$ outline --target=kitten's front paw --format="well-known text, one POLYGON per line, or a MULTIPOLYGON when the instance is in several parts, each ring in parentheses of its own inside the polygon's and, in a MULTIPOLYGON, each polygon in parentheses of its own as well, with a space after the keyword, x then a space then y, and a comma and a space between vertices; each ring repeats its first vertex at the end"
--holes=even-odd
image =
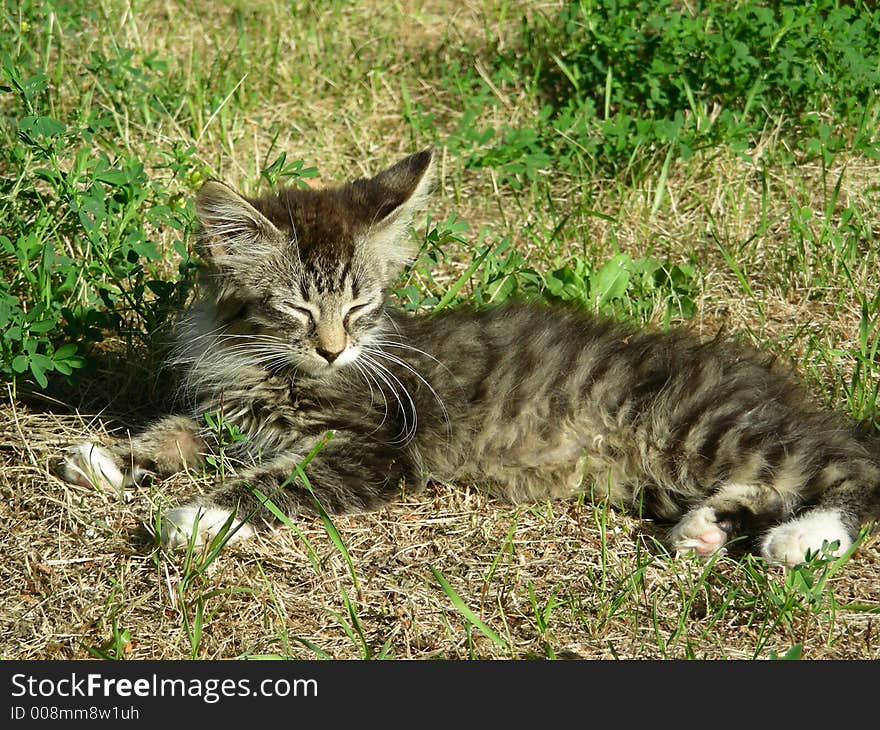
POLYGON ((87 442, 68 447, 61 458, 54 464, 54 471, 67 482, 85 487, 96 487, 103 490, 119 492, 131 483, 117 464, 115 457, 106 448, 87 442))
POLYGON ((700 507, 691 510, 673 527, 669 535, 669 542, 676 555, 694 552, 700 555, 707 556, 713 554, 723 546, 728 537, 727 533, 718 525, 715 510, 709 507, 700 507))
POLYGON ((839 555, 852 545, 852 540, 837 510, 814 510, 771 529, 762 540, 761 551, 762 555, 769 563, 790 566, 805 562, 805 557, 808 550, 814 554, 820 552, 824 541, 830 543, 839 542, 839 546, 834 553, 839 555))
POLYGON ((228 542, 232 542, 252 536, 255 530, 248 524, 234 519, 229 522, 232 513, 224 509, 193 505, 185 505, 170 510, 163 513, 160 540, 165 547, 173 549, 187 546, 192 538, 194 546, 200 546, 208 543, 229 523, 228 542))

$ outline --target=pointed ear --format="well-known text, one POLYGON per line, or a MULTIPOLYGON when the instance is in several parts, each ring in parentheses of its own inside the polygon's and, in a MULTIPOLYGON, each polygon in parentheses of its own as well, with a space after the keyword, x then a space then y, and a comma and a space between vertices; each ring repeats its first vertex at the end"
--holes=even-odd
POLYGON ((429 148, 405 158, 372 178, 356 182, 362 186, 371 216, 369 223, 368 241, 386 271, 386 280, 390 278, 416 254, 416 248, 407 235, 407 228, 411 223, 415 214, 423 207, 433 187, 435 178, 433 150, 429 148))
POLYGON ((378 174, 369 181, 379 204, 375 220, 386 220, 404 217, 409 222, 416 211, 425 204, 434 182, 433 150, 429 148, 409 156, 378 174))
POLYGON ((195 208, 202 230, 201 242, 207 257, 216 261, 246 257, 251 258, 262 250, 270 250, 268 244, 283 240, 283 234, 261 213, 243 197, 226 185, 217 181, 207 181, 196 196, 195 208))

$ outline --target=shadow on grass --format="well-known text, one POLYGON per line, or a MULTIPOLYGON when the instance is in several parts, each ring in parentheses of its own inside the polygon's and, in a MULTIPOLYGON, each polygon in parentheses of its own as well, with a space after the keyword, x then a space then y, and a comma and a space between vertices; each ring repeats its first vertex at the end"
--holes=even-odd
POLYGON ((29 382, 18 384, 14 391, 15 401, 35 413, 62 415, 80 414, 85 418, 97 417, 110 430, 125 428, 138 430, 157 417, 180 408, 175 395, 177 377, 173 370, 163 364, 168 349, 165 343, 158 341, 135 345, 120 342, 99 343, 89 355, 86 366, 67 377, 57 374, 50 374, 48 388, 42 389, 29 382))

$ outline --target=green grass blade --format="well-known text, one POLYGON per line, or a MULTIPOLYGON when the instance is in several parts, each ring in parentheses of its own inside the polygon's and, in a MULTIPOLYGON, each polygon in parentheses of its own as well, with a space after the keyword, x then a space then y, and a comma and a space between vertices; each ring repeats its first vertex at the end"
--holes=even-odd
POLYGON ((293 531, 306 547, 308 557, 317 573, 321 561, 313 545, 305 535, 291 519, 279 509, 269 497, 255 487, 251 487, 254 494, 260 501, 263 506, 267 510, 284 525, 293 531))
POLYGON ((466 270, 449 288, 434 308, 433 312, 438 312, 446 308, 451 304, 461 288, 466 284, 483 263, 491 251, 491 247, 488 247, 477 256, 466 270))
POLYGON ((510 648, 506 641, 503 639, 477 616, 468 606, 437 569, 430 565, 429 568, 442 589, 446 594, 454 606, 468 622, 477 628, 488 638, 494 643, 509 652, 510 648))
POLYGON ((334 545, 343 557, 348 567, 356 591, 359 596, 361 592, 354 563, 344 541, 341 536, 329 515, 323 507, 316 495, 304 473, 299 467, 297 470, 304 485, 313 497, 315 507, 318 512, 327 533, 334 545))

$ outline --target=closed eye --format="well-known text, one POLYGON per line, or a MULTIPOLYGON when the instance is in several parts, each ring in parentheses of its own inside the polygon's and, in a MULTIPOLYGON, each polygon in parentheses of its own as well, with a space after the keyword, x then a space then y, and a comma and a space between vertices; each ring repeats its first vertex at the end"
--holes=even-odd
POLYGON ((343 322, 344 326, 348 327, 352 321, 364 313, 371 307, 371 303, 367 302, 367 303, 355 305, 349 308, 344 316, 343 322))
POLYGON ((312 309, 307 307, 288 304, 278 305, 278 308, 298 318, 306 325, 313 325, 316 320, 316 316, 312 309))

